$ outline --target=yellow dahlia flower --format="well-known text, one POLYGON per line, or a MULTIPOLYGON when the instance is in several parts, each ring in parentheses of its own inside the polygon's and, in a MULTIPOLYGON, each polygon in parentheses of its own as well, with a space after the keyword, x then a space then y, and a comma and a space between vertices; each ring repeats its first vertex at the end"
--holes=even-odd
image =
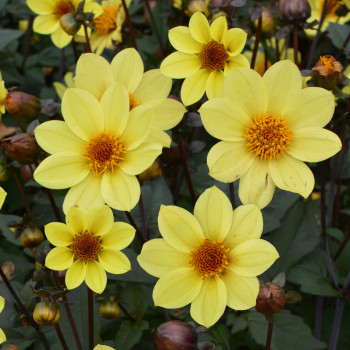
MULTIPOLYGON (((102 2, 103 14, 94 19, 93 24, 94 30, 90 37, 91 49, 99 55, 102 53, 105 48, 114 49, 114 43, 118 44, 122 42, 122 26, 124 22, 125 18, 125 12, 121 0, 106 0, 102 2)), ((132 0, 125 0, 127 8, 129 6, 132 0)))
POLYGON ((232 211, 231 203, 224 193, 214 186, 204 192, 198 199, 194 209, 194 216, 184 209, 174 206, 161 206, 158 219, 159 229, 163 238, 153 239, 145 243, 139 256, 138 261, 142 268, 150 274, 160 278, 154 287, 153 296, 155 305, 167 308, 179 308, 191 303, 191 316, 198 323, 208 327, 216 323, 224 312, 226 305, 237 310, 244 310, 255 306, 260 284, 256 276, 267 270, 279 256, 275 248, 268 242, 260 239, 263 227, 262 215, 258 206, 251 204, 243 205, 232 211))
POLYGON ((1 71, 0 74, 0 121, 3 114, 5 114, 6 111, 5 106, 5 100, 8 92, 6 88, 5 89, 5 84, 2 78, 1 71))
POLYGON ((221 182, 232 182, 240 178, 239 195, 242 203, 254 203, 264 207, 271 201, 276 186, 284 190, 298 193, 305 198, 309 196, 314 187, 314 177, 312 171, 302 162, 318 162, 331 157, 341 149, 341 141, 337 135, 323 128, 332 118, 335 106, 334 97, 329 91, 321 88, 313 87, 302 89, 302 78, 296 65, 288 60, 273 64, 262 77, 255 71, 243 68, 237 69, 226 77, 223 88, 223 97, 206 102, 199 111, 205 128, 213 136, 222 140, 209 151, 207 160, 210 175, 221 182))
POLYGON ((140 186, 136 176, 149 167, 161 152, 161 145, 154 143, 144 143, 153 122, 153 111, 151 107, 144 105, 129 111, 129 94, 125 87, 118 83, 114 83, 105 92, 100 101, 87 91, 76 88, 68 88, 62 99, 62 113, 65 121, 49 121, 38 126, 35 130, 36 140, 43 149, 52 154, 41 163, 34 173, 34 179, 40 184, 48 188, 62 189, 71 187, 66 196, 63 205, 65 214, 71 206, 75 206, 85 211, 94 206, 106 203, 112 208, 129 211, 137 204, 140 194, 140 186))
POLYGON ((127 89, 129 94, 130 110, 136 110, 142 108, 146 105, 152 106, 154 113, 154 118, 151 130, 145 142, 154 142, 159 143, 163 146, 170 147, 171 139, 164 131, 172 128, 180 122, 186 110, 182 104, 175 100, 167 98, 171 90, 172 80, 160 73, 159 69, 150 70, 144 73, 144 66, 141 58, 138 52, 132 48, 128 48, 123 50, 116 55, 110 64, 102 57, 95 54, 83 54, 77 62, 76 73, 74 80, 77 87, 88 91, 98 99, 100 99, 106 89, 115 82, 123 84, 127 89))
POLYGON ((228 30, 226 18, 223 16, 216 18, 210 26, 205 16, 201 12, 197 12, 190 18, 189 27, 179 26, 174 28, 169 31, 169 40, 173 47, 178 51, 171 54, 165 58, 160 67, 162 73, 172 78, 179 79, 186 78, 181 89, 181 98, 185 106, 190 105, 200 100, 206 91, 208 98, 220 97, 222 92, 222 86, 224 77, 232 68, 239 67, 249 67, 249 61, 240 53, 244 47, 246 41, 247 35, 243 30, 236 28, 228 30))
POLYGON ((101 345, 99 344, 95 346, 93 350, 116 350, 113 348, 105 345, 101 345))
POLYGON ((0 189, 0 210, 5 200, 5 198, 7 194, 1 186, 0 189))
MULTIPOLYGON (((6 337, 2 329, 0 327, 0 344, 6 341, 6 337)), ((0 296, 0 313, 1 313, 3 309, 5 304, 5 300, 4 298, 0 296)))
MULTIPOLYGON (((28 7, 35 13, 39 15, 34 19, 33 28, 34 32, 41 34, 50 34, 53 44, 59 48, 63 48, 71 42, 72 36, 66 33, 60 23, 60 18, 66 14, 75 12, 81 0, 27 0, 28 7), (70 5, 74 5, 74 8, 70 5)), ((84 8, 84 12, 91 12, 96 16, 100 15, 103 12, 101 6, 93 0, 85 0, 84 8)), ((82 27, 77 34, 80 35, 84 35, 84 30, 82 27)))
POLYGON ((76 87, 73 79, 73 74, 72 72, 68 72, 64 75, 64 79, 65 85, 60 82, 54 82, 53 85, 58 96, 61 100, 62 100, 65 90, 66 92, 67 87, 70 88, 76 87))
POLYGON ((68 289, 73 289, 77 287, 84 281, 91 290, 97 293, 102 293, 106 286, 107 280, 106 271, 113 274, 120 274, 125 273, 131 269, 129 260, 120 250, 125 248, 134 240, 135 230, 131 225, 121 222, 114 222, 113 212, 109 207, 104 205, 95 207, 84 213, 80 209, 72 207, 68 212, 66 218, 66 224, 55 222, 49 224, 45 226, 45 231, 47 239, 56 247, 52 249, 46 257, 45 266, 53 270, 59 271, 68 269, 65 278, 65 282, 68 289))

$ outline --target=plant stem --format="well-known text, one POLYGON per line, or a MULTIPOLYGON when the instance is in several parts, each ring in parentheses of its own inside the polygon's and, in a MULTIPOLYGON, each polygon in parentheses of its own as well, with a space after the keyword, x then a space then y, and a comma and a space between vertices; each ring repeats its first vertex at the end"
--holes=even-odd
POLYGON ((24 39, 22 42, 23 43, 22 50, 23 59, 21 67, 22 74, 24 72, 25 66, 29 51, 30 45, 31 40, 33 32, 33 26, 34 16, 32 15, 30 15, 28 20, 28 24, 24 39))
POLYGON ((118 302, 117 303, 120 308, 124 313, 130 321, 134 322, 136 321, 135 317, 132 316, 126 309, 122 304, 123 303, 118 302))
POLYGON ((254 69, 255 65, 256 58, 259 45, 262 29, 262 16, 261 14, 258 20, 258 23, 256 35, 253 51, 250 67, 252 69, 254 69))
POLYGON ((266 342, 265 350, 270 350, 272 338, 273 324, 274 323, 269 322, 268 325, 268 330, 266 342))
POLYGON ((322 323, 323 314, 324 302, 324 297, 322 296, 318 296, 316 297, 315 310, 315 315, 314 320, 315 318, 314 329, 313 334, 316 339, 321 339, 322 323))
POLYGON ((346 47, 350 40, 350 31, 347 37, 342 46, 336 55, 335 58, 337 60, 339 59, 345 47, 346 47))
POLYGON ((296 22, 294 23, 293 34, 293 38, 294 56, 294 62, 299 68, 298 51, 298 23, 296 22))
POLYGON ((30 219, 32 219, 32 215, 28 201, 26 196, 22 185, 16 172, 16 170, 11 167, 9 167, 15 179, 16 183, 21 195, 23 201, 28 215, 30 219))
POLYGON ((135 38, 133 27, 130 15, 128 11, 127 4, 126 6, 125 0, 122 0, 122 4, 125 12, 126 17, 129 30, 131 39, 134 47, 138 52, 138 50, 135 38))
POLYGON ((65 340, 63 336, 62 332, 58 323, 54 325, 55 327, 55 329, 61 344, 64 350, 69 350, 69 349, 65 340))
POLYGON ((47 188, 45 188, 45 191, 47 195, 50 202, 50 204, 57 220, 60 222, 64 222, 63 221, 60 214, 56 204, 51 190, 47 188))
POLYGON ((84 30, 86 42, 87 52, 90 53, 92 52, 89 38, 87 29, 87 25, 84 22, 84 30))
POLYGON ((194 205, 195 204, 197 199, 195 194, 191 179, 187 165, 186 158, 186 146, 184 142, 183 142, 178 145, 179 155, 180 153, 181 162, 184 172, 185 178, 190 194, 190 195, 194 205))
POLYGON ((74 39, 72 39, 72 48, 75 60, 75 62, 77 62, 79 58, 78 52, 77 50, 76 41, 75 43, 74 39))
POLYGON ((340 298, 337 299, 336 307, 333 320, 332 331, 328 347, 328 350, 337 350, 337 345, 339 336, 339 332, 341 327, 341 323, 345 304, 344 299, 340 298))
POLYGON ((93 309, 94 305, 93 298, 93 294, 92 290, 88 287, 87 286, 88 296, 88 320, 89 340, 89 350, 93 350, 94 344, 94 322, 93 309))

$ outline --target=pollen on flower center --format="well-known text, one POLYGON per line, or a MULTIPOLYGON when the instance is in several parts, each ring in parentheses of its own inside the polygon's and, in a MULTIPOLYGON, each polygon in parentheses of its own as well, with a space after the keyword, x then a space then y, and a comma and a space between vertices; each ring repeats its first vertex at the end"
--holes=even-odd
POLYGON ((326 55, 324 56, 320 56, 321 65, 323 66, 327 73, 335 70, 334 64, 332 63, 336 61, 334 57, 330 55, 326 55))
POLYGON ((76 237, 74 241, 70 247, 74 254, 75 259, 79 260, 83 260, 85 262, 89 261, 94 260, 98 257, 98 253, 100 252, 101 248, 100 241, 100 237, 91 235, 87 230, 84 233, 76 237))
POLYGON ((74 12, 74 10, 68 0, 60 0, 57 4, 55 8, 54 13, 55 14, 57 18, 61 18, 65 14, 74 12))
POLYGON ((189 253, 190 257, 189 266, 196 270, 200 273, 202 279, 213 277, 220 277, 224 273, 228 266, 228 259, 227 255, 230 250, 224 246, 222 242, 211 241, 206 239, 200 244, 198 244, 198 249, 189 253))
POLYGON ((116 20, 117 14, 119 10, 119 6, 114 6, 112 7, 104 7, 103 10, 104 12, 93 21, 93 24, 94 28, 98 35, 106 35, 115 30, 116 28, 116 20))
POLYGON ((267 160, 278 159, 287 151, 287 147, 290 143, 292 139, 292 130, 289 129, 287 120, 284 120, 279 117, 277 118, 266 113, 261 115, 254 116, 254 120, 252 121, 250 126, 245 129, 248 134, 243 135, 248 141, 247 145, 250 152, 254 153, 255 156, 263 160, 267 160))
POLYGON ((84 158, 88 161, 88 164, 95 176, 103 173, 107 170, 113 171, 116 166, 119 166, 120 163, 124 158, 125 153, 127 152, 124 145, 121 142, 117 136, 113 136, 106 132, 102 132, 98 135, 90 139, 86 146, 84 154, 84 158))
POLYGON ((140 105, 137 101, 138 100, 134 97, 133 97, 131 93, 129 93, 129 111, 130 111, 136 107, 140 105))
POLYGON ((215 41, 211 41, 211 42, 205 45, 204 46, 198 57, 200 58, 203 68, 208 69, 212 71, 223 69, 226 61, 229 57, 226 50, 223 45, 215 41))

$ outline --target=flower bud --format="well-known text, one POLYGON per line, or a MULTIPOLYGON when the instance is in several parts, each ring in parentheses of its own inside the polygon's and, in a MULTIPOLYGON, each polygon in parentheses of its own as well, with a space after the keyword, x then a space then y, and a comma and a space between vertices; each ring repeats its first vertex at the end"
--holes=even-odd
MULTIPOLYGON (((20 168, 20 174, 22 179, 24 183, 25 184, 31 180, 33 179, 33 175, 32 171, 30 167, 30 165, 25 165, 20 168)), ((33 171, 34 171, 36 167, 33 164, 33 171)))
POLYGON ((42 234, 41 230, 36 227, 26 227, 21 233, 20 237, 20 241, 22 246, 28 248, 35 248, 41 244, 41 243, 44 239, 43 232, 42 234))
POLYGON ((10 172, 6 163, 1 161, 0 162, 0 182, 7 182, 10 177, 10 172))
MULTIPOLYGON (((272 32, 276 25, 275 20, 271 13, 269 9, 265 7, 263 7, 262 14, 262 32, 267 33, 272 32)), ((255 27, 259 26, 258 25, 258 18, 254 23, 255 27)))
POLYGON ((294 22, 299 21, 303 22, 310 17, 311 13, 311 8, 308 0, 279 0, 278 4, 278 8, 281 20, 288 22, 294 22))
POLYGON ((207 4, 205 0, 191 0, 189 4, 187 9, 190 16, 194 14, 195 12, 200 11, 206 13, 208 12, 207 4))
POLYGON ((12 344, 4 344, 2 345, 1 346, 1 350, 19 350, 19 349, 16 345, 12 344))
POLYGON ((162 176, 162 172, 157 162, 154 162, 150 167, 140 174, 138 175, 141 180, 153 180, 161 176, 162 176))
POLYGON ((257 297, 256 306, 256 311, 269 315, 281 312, 284 306, 285 302, 285 292, 281 287, 276 284, 272 283, 266 283, 261 286, 257 297))
POLYGON ((188 324, 177 320, 169 321, 162 324, 158 327, 152 330, 152 342, 156 350, 195 350, 197 346, 198 341, 198 337, 194 327, 188 324))
POLYGON ((341 76, 341 72, 342 68, 340 62, 336 61, 334 57, 330 55, 324 55, 326 56, 321 56, 317 63, 312 69, 312 79, 315 84, 320 87, 330 90, 336 87, 340 82, 341 76))
POLYGON ((41 104, 40 100, 36 97, 32 95, 23 92, 17 91, 10 91, 7 95, 5 101, 5 106, 6 110, 10 113, 12 117, 20 121, 29 123, 37 118, 41 110, 41 104))
POLYGON ((35 307, 33 313, 33 318, 37 324, 42 325, 53 325, 59 322, 61 315, 60 309, 58 303, 52 302, 39 302, 35 307))
POLYGON ((60 18, 60 22, 61 26, 67 34, 74 36, 79 30, 81 25, 76 19, 74 13, 67 13, 60 18))
POLYGON ((100 305, 99 312, 100 316, 106 319, 111 319, 116 318, 119 316, 120 312, 120 308, 118 304, 114 302, 105 302, 100 305))
POLYGON ((33 135, 26 133, 22 133, 11 137, 3 139, 1 142, 2 147, 10 157, 21 164, 30 164, 35 162, 40 154, 40 149, 33 135))

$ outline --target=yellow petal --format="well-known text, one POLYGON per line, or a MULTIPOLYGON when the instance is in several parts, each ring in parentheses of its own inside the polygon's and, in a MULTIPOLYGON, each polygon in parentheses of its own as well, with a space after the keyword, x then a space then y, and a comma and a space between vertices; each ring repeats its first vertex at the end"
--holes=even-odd
POLYGON ((162 130, 166 130, 170 129, 174 127, 181 121, 186 110, 182 103, 173 99, 168 98, 162 100, 154 106, 154 116, 153 125, 158 128, 162 130))
POLYGON ((193 270, 189 267, 180 267, 172 271, 168 272, 161 277, 156 284, 153 291, 153 298, 155 305, 170 309, 182 307, 192 302, 197 297, 202 285, 202 280, 198 272, 193 270))
POLYGON ((220 70, 216 71, 211 72, 207 81, 206 89, 206 93, 209 99, 222 97, 222 92, 224 77, 224 72, 220 70))
POLYGON ((208 278, 203 281, 201 290, 199 294, 196 299, 192 302, 190 312, 193 319, 198 323, 208 328, 216 323, 223 314, 225 310, 227 302, 227 292, 225 284, 220 278, 208 278))
POLYGON ((101 345, 99 344, 95 346, 93 350, 116 350, 113 348, 105 345, 101 345))
POLYGON ((184 53, 193 54, 199 53, 202 50, 203 44, 199 42, 194 39, 193 38, 188 27, 182 26, 178 26, 176 27, 171 29, 168 34, 169 36, 169 40, 171 44, 175 49, 184 53))
POLYGON ((247 172, 252 165, 254 160, 250 155, 246 146, 246 141, 238 142, 230 142, 222 141, 213 146, 209 152, 208 155, 207 161, 209 169, 209 175, 219 181, 227 183, 235 181, 247 173, 247 172))
POLYGON ((156 277, 160 277, 166 273, 181 267, 187 267, 189 263, 189 256, 185 253, 179 251, 170 246, 164 239, 158 238, 149 241, 144 244, 141 252, 137 259, 141 267, 148 273, 156 277))
POLYGON ((298 193, 305 198, 309 196, 312 191, 314 187, 315 181, 312 171, 303 162, 285 154, 280 159, 274 160, 269 162, 269 171, 275 185, 283 190, 298 193))
POLYGON ((163 237, 169 245, 176 249, 186 253, 188 253, 196 249, 198 244, 200 244, 204 238, 203 231, 197 219, 189 212, 182 208, 174 206, 167 206, 161 205, 158 220, 159 229, 163 237))
POLYGON ((100 100, 102 95, 108 87, 114 83, 113 72, 110 65, 108 61, 102 57, 98 55, 90 53, 87 53, 80 56, 76 66, 76 74, 74 80, 77 88, 80 88, 86 90, 96 97, 96 99, 100 100))
POLYGON ((75 207, 71 207, 67 213, 66 216, 66 222, 69 229, 73 232, 78 235, 82 234, 83 233, 88 229, 87 224, 88 218, 86 214, 80 209, 75 207))
POLYGON ((239 28, 233 28, 225 32, 225 33, 223 37, 223 43, 228 52, 230 56, 236 56, 241 53, 245 45, 247 37, 247 33, 241 29, 239 28))
POLYGON ((211 39, 209 25, 208 21, 204 15, 200 12, 199 11, 197 12, 191 16, 189 23, 189 30, 193 38, 197 41, 204 44, 209 43, 211 39))
POLYGON ((123 253, 119 251, 115 251, 108 249, 104 249, 99 252, 98 258, 102 268, 106 271, 110 273, 117 274, 121 274, 125 273, 131 269, 131 267, 129 259, 123 253))
POLYGON ((35 18, 33 24, 33 28, 34 32, 41 34, 50 34, 58 30, 58 29, 60 25, 58 20, 56 16, 52 14, 49 14, 45 15, 40 15, 35 18))
POLYGON ((245 128, 249 123, 250 119, 243 110, 241 110, 237 104, 235 104, 230 100, 226 98, 221 98, 219 99, 212 99, 203 104, 199 111, 204 126, 208 133, 221 140, 228 141, 242 141, 246 140, 243 136, 245 133, 245 128))
POLYGON ((122 222, 115 222, 107 233, 103 235, 103 240, 101 243, 101 247, 116 250, 120 250, 126 248, 133 240, 135 236, 135 229, 130 225, 126 223, 122 222))
POLYGON ((295 93, 301 91, 302 87, 302 78, 299 70, 295 64, 289 60, 284 60, 286 61, 281 61, 274 64, 267 70, 263 77, 263 79, 269 98, 269 107, 268 109, 270 114, 279 116, 281 112, 286 104, 295 93))
POLYGON ((65 198, 63 205, 63 210, 66 214, 71 207, 76 207, 80 209, 85 212, 89 210, 91 207, 106 204, 101 194, 101 176, 95 176, 90 172, 89 175, 81 182, 69 190, 65 198))
POLYGON ((53 85, 55 89, 56 93, 60 99, 61 100, 67 88, 65 85, 59 82, 53 82, 53 85))
POLYGON ((227 31, 227 24, 226 17, 224 16, 219 16, 221 17, 217 17, 212 23, 210 27, 210 34, 211 36, 216 42, 221 43, 223 39, 224 35, 227 31))
POLYGON ((6 341, 6 336, 1 328, 0 329, 0 344, 6 341))
POLYGON ((69 128, 65 122, 56 120, 52 120, 41 124, 34 129, 36 140, 42 149, 51 154, 62 152, 75 152, 81 155, 84 151, 86 143, 81 139, 76 136, 69 128))
POLYGON ((86 274, 86 264, 84 261, 78 260, 73 263, 71 267, 67 270, 65 278, 65 282, 68 289, 73 289, 77 287, 84 281, 86 274))
POLYGON ((274 246, 270 243, 264 240, 260 239, 253 239, 242 243, 229 252, 229 269, 234 272, 242 276, 246 276, 250 277, 257 276, 266 271, 274 262, 279 256, 279 255, 274 246))
POLYGON ((69 88, 65 93, 62 100, 62 114, 69 128, 79 137, 85 141, 89 141, 90 138, 95 136, 103 131, 104 123, 104 116, 102 108, 98 101, 88 92, 84 90, 76 88, 69 88))
POLYGON ((281 112, 281 117, 288 120, 288 125, 292 130, 309 127, 323 127, 330 121, 333 115, 335 107, 335 101, 332 93, 322 88, 314 87, 306 88, 294 94, 293 96, 286 105, 281 112))
POLYGON ((106 287, 107 282, 107 278, 106 273, 101 266, 97 261, 89 261, 87 264, 86 268, 86 272, 85 281, 87 285, 90 289, 96 293, 101 294, 104 290, 106 287))
POLYGON ((90 172, 90 168, 87 166, 86 161, 81 155, 65 152, 61 152, 50 156, 42 161, 34 173, 34 180, 45 187, 55 189, 62 189, 74 186, 84 180, 90 172))
POLYGON ((1 295, 0 297, 0 314, 3 310, 5 305, 5 300, 1 295))
POLYGON ((143 62, 138 52, 133 48, 128 48, 119 52, 114 58, 111 63, 111 67, 113 71, 114 75, 115 81, 119 82, 125 86, 130 93, 134 92, 141 81, 144 70, 143 62))
POLYGON ((53 222, 46 225, 45 226, 45 234, 50 243, 56 246, 61 247, 65 247, 70 245, 73 241, 75 236, 71 229, 66 225, 62 223, 57 222, 53 222))
POLYGON ((103 198, 108 205, 113 208, 118 210, 125 211, 130 211, 137 203, 139 199, 140 195, 140 186, 138 181, 135 176, 126 174, 120 169, 116 169, 113 173, 109 172, 104 173, 102 178, 101 189, 103 198))
POLYGON ((162 148, 160 144, 148 143, 146 144, 142 144, 138 147, 131 151, 126 153, 125 157, 122 162, 122 168, 124 172, 130 175, 138 175, 152 165, 152 164, 157 157, 162 152, 162 148))
POLYGON ((150 132, 144 142, 147 143, 156 143, 162 146, 163 147, 170 147, 171 143, 171 139, 169 135, 165 132, 157 128, 153 125, 151 128, 150 132))
POLYGON ((2 189, 4 188, 0 187, 0 210, 5 200, 7 193, 2 189))
POLYGON ((62 48, 68 45, 72 40, 72 36, 67 34, 60 25, 55 32, 54 30, 54 32, 51 35, 51 39, 55 46, 59 48, 62 48))
POLYGON ((202 227, 203 231, 205 237, 213 241, 224 241, 232 223, 232 206, 230 201, 224 193, 216 187, 214 186, 203 192, 196 202, 194 209, 194 215, 202 227))
POLYGON ((263 219, 261 211, 258 205, 252 204, 247 204, 239 206, 233 212, 232 224, 229 230, 229 232, 224 242, 225 247, 228 247, 230 250, 237 246, 243 242, 253 239, 257 239, 261 236, 263 229, 263 219))
POLYGON ((187 106, 193 104, 198 101, 203 97, 206 87, 208 79, 211 73, 209 70, 204 69, 200 69, 187 77, 183 83, 181 90, 181 98, 184 105, 187 106))
POLYGON ((235 310, 246 310, 256 305, 256 299, 258 295, 259 291, 259 280, 255 277, 244 277, 239 275, 235 273, 228 269, 222 277, 222 279, 226 285, 227 293, 227 305, 231 308, 235 310))
POLYGON ((101 236, 107 233, 111 229, 114 222, 114 216, 112 211, 106 204, 101 206, 97 206, 89 210, 86 214, 87 227, 87 231, 91 233, 92 235, 101 236))
POLYGON ((162 62, 160 68, 161 73, 167 76, 172 78, 177 79, 185 78, 200 69, 201 65, 201 61, 197 55, 188 54, 180 52, 174 52, 165 58, 162 62))
POLYGON ((272 199, 275 189, 275 184, 269 172, 269 166, 268 162, 261 161, 260 159, 255 158, 254 163, 252 163, 249 170, 244 174, 240 180, 239 187, 239 197, 243 204, 256 204, 263 208, 269 204, 272 199))
POLYGON ((34 12, 37 14, 42 15, 46 15, 54 12, 55 8, 55 4, 53 1, 43 0, 27 0, 26 3, 29 8, 34 12))
POLYGON ((293 134, 293 139, 291 143, 288 147, 288 154, 302 161, 313 162, 317 162, 322 161, 331 157, 342 149, 342 145, 341 141, 336 134, 328 130, 316 127, 312 128, 309 128, 304 128, 296 130, 293 134))
POLYGON ((114 132, 115 135, 119 135, 123 133, 128 122, 129 118, 129 95, 127 90, 122 84, 118 83, 113 83, 105 92, 102 97, 100 102, 105 116, 104 121, 104 127, 105 131, 110 132, 114 132))
POLYGON ((45 266, 53 270, 60 271, 65 270, 71 266, 73 262, 74 256, 72 250, 67 248, 68 247, 57 247, 52 249, 46 257, 45 262, 45 266))
POLYGON ((248 60, 244 55, 240 54, 239 55, 230 57, 225 63, 224 72, 226 76, 231 70, 235 68, 244 67, 249 68, 250 65, 248 60))

